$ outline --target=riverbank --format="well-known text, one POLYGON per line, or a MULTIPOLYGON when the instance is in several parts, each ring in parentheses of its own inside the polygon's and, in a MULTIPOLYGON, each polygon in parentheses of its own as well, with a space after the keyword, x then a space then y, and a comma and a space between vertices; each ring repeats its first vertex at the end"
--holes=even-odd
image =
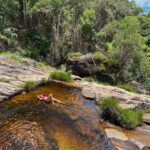
POLYGON ((19 94, 25 90, 25 87, 27 83, 32 83, 33 86, 36 86, 48 80, 50 73, 50 72, 54 69, 50 67, 43 64, 27 58, 22 58, 22 57, 12 53, 8 53, 4 54, 0 54, 0 102, 4 101, 4 100, 8 99, 13 96, 19 94))
POLYGON ((75 81, 75 85, 83 87, 82 88, 82 93, 85 98, 88 98, 94 100, 98 103, 104 98, 114 98, 120 100, 120 106, 124 108, 137 108, 135 107, 149 108, 150 106, 150 95, 142 94, 133 93, 120 88, 114 86, 98 84, 94 82, 87 82, 83 80, 77 80, 79 81, 75 81))

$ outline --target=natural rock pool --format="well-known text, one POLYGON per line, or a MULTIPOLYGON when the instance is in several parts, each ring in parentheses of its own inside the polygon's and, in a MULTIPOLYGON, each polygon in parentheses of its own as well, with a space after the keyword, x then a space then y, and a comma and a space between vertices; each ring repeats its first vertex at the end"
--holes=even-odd
POLYGON ((14 97, 7 101, 0 103, 0 150, 23 150, 27 149, 32 150, 92 150, 111 150, 115 149, 114 147, 107 138, 103 130, 99 129, 99 111, 96 106, 94 102, 83 98, 80 93, 80 89, 75 88, 56 83, 48 83, 50 84, 38 88, 26 94, 19 95, 14 97), (36 97, 37 95, 42 94, 48 95, 46 94, 53 93, 54 97, 64 102, 67 105, 54 104, 56 105, 50 105, 43 102, 39 102, 36 97))

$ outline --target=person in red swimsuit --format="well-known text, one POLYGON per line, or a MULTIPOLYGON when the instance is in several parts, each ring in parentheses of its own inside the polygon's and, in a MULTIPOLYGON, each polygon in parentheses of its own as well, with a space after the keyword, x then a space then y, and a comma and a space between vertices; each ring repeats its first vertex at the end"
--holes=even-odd
POLYGON ((37 96, 39 100, 48 102, 49 103, 55 104, 53 103, 59 103, 63 104, 63 102, 59 101, 59 100, 54 98, 52 94, 47 95, 49 96, 39 95, 37 96))

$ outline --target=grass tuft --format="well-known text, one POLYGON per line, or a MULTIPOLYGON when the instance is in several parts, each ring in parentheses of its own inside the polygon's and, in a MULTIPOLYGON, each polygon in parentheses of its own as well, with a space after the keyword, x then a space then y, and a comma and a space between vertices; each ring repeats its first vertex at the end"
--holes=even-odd
POLYGON ((100 105, 100 107, 102 110, 102 117, 106 120, 108 120, 120 126, 125 129, 133 129, 137 126, 141 124, 142 116, 143 116, 143 112, 144 111, 140 110, 124 109, 120 107, 119 106, 119 101, 116 99, 109 98, 106 98, 102 99, 102 101, 100 105))
POLYGON ((8 82, 10 81, 4 78, 0 78, 0 82, 10 83, 8 82))
POLYGON ((133 93, 137 93, 136 89, 128 84, 122 84, 124 85, 119 85, 116 87, 121 88, 133 93))
POLYGON ((36 85, 36 82, 34 81, 26 81, 22 86, 25 90, 29 91, 33 89, 36 85))
POLYGON ((96 82, 96 80, 94 78, 90 77, 84 77, 84 80, 88 82, 96 82))
POLYGON ((94 52, 95 59, 99 61, 100 62, 102 62, 106 60, 108 58, 100 52, 96 52, 95 54, 94 52))
POLYGON ((22 58, 22 56, 21 55, 17 53, 7 52, 2 52, 1 54, 10 58, 14 60, 18 63, 20 63, 22 58))
POLYGON ((71 79, 71 74, 69 72, 57 71, 53 71, 50 75, 51 78, 55 80, 61 80, 59 81, 69 82, 71 79))

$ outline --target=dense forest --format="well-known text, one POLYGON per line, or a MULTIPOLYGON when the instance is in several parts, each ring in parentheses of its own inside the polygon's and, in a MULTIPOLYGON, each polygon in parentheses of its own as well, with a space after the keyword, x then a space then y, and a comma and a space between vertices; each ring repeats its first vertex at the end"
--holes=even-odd
POLYGON ((150 88, 150 14, 143 14, 142 9, 137 7, 133 1, 123 0, 10 0, 0 0, 0 41, 3 41, 4 45, 0 47, 1 51, 8 50, 19 53, 24 56, 33 58, 38 61, 42 61, 53 66, 58 66, 66 63, 67 56, 72 55, 83 55, 89 53, 93 53, 100 59, 105 59, 100 65, 100 74, 106 74, 117 80, 127 83, 134 80, 143 84, 146 88, 150 88))

